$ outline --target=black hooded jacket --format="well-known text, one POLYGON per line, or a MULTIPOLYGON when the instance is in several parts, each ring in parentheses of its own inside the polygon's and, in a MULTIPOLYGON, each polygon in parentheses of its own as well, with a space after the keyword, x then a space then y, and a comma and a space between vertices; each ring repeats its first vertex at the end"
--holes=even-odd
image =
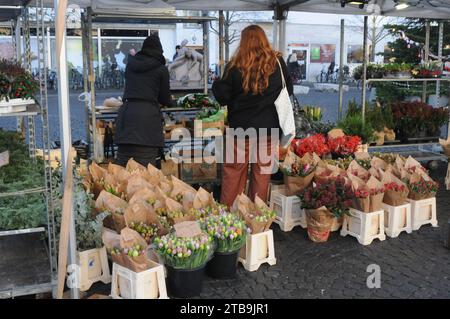
POLYGON ((170 94, 170 89, 169 72, 165 65, 166 62, 161 50, 149 49, 145 48, 134 56, 130 56, 125 73, 125 89, 123 98, 124 103, 119 111, 116 125, 115 144, 129 144, 153 147, 164 147, 163 124, 163 119, 160 105, 165 106, 172 106, 172 102, 170 94))

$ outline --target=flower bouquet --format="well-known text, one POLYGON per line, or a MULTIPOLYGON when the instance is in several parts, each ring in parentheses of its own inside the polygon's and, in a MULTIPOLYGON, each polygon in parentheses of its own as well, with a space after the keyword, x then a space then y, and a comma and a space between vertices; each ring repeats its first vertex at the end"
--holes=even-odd
POLYGON ((250 228, 251 234, 255 234, 267 231, 270 227, 276 216, 276 213, 270 210, 264 202, 257 196, 256 196, 254 204, 245 194, 242 194, 237 196, 232 206, 232 211, 238 213, 245 221, 248 227, 250 228))
POLYGON ((143 238, 135 231, 129 228, 124 228, 120 234, 120 247, 115 247, 110 251, 113 262, 118 264, 135 272, 139 272, 144 271, 150 268, 151 266, 149 263, 147 256, 147 244, 143 238))
POLYGON ((383 202, 389 205, 394 206, 398 206, 404 204, 406 201, 409 191, 405 183, 404 183, 398 178, 389 172, 384 172, 383 176, 381 181, 385 189, 385 193, 383 198, 383 202))
POLYGON ((302 157, 308 153, 313 154, 314 152, 317 156, 321 157, 329 153, 329 149, 326 143, 326 139, 324 135, 320 134, 318 134, 302 139, 295 139, 291 142, 291 146, 294 152, 297 156, 302 157))
POLYGON ((203 277, 205 266, 213 255, 215 247, 214 248, 213 238, 201 231, 198 235, 190 237, 177 237, 176 233, 171 233, 161 237, 156 237, 153 243, 153 247, 156 252, 164 262, 167 270, 167 281, 169 293, 180 298, 187 298, 196 296, 200 294, 202 289, 203 277))
POLYGON ((315 242, 324 242, 328 240, 329 234, 335 217, 340 217, 351 207, 353 194, 350 186, 343 177, 330 178, 327 182, 321 183, 317 183, 308 187, 300 194, 301 204, 306 213, 308 229, 308 235, 311 240, 315 242))
POLYGON ((366 181, 370 178, 370 174, 368 170, 367 170, 363 167, 355 160, 353 160, 350 164, 347 170, 348 175, 352 175, 358 177, 364 181, 366 181))
POLYGON ((195 93, 193 94, 189 94, 185 96, 180 98, 177 102, 177 106, 183 108, 187 109, 196 108, 219 108, 220 106, 216 101, 210 98, 207 94, 195 93))
POLYGON ((287 154, 284 162, 280 164, 280 168, 284 175, 284 183, 286 187, 286 195, 289 196, 297 195, 306 187, 311 183, 314 177, 314 172, 317 164, 313 162, 313 159, 307 154, 301 158, 300 158, 291 151, 289 150, 287 154))
POLYGON ((408 187, 410 192, 409 193, 408 198, 414 200, 420 200, 427 199, 435 197, 437 192, 439 188, 439 184, 431 179, 430 177, 426 176, 422 176, 417 173, 413 173, 407 182, 408 187))
POLYGON ((189 211, 185 211, 182 205, 176 201, 170 198, 166 198, 165 202, 166 206, 166 215, 168 220, 171 225, 176 225, 174 224, 180 223, 184 221, 193 221, 196 219, 195 218, 189 211))
POLYGON ((345 136, 333 138, 328 138, 327 145, 333 157, 340 157, 344 156, 345 157, 353 154, 357 151, 358 147, 361 143, 361 138, 358 136, 349 136, 345 135, 345 136))
POLYGON ((206 218, 203 224, 203 227, 209 235, 215 239, 216 245, 216 252, 225 253, 235 252, 239 251, 246 241, 247 229, 246 222, 233 213, 226 213, 219 215, 212 215, 206 218))
MULTIPOLYGON (((128 205, 128 203, 124 200, 104 190, 103 190, 98 197, 95 203, 95 208, 98 213, 107 212, 111 214, 112 220, 108 221, 112 224, 110 226, 120 233, 121 230, 126 227, 124 215, 125 210, 128 205)), ((108 220, 104 220, 107 224, 108 220)))

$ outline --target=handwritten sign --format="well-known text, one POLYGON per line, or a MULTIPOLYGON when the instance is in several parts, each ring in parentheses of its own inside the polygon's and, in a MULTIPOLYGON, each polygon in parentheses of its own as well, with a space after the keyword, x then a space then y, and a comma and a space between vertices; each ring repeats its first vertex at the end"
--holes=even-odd
POLYGON ((183 221, 185 222, 178 223, 173 226, 175 228, 175 232, 177 237, 193 237, 198 236, 202 234, 199 224, 197 221, 183 221))
POLYGON ((9 164, 9 151, 5 151, 5 152, 0 153, 0 167, 1 167, 5 166, 9 164))

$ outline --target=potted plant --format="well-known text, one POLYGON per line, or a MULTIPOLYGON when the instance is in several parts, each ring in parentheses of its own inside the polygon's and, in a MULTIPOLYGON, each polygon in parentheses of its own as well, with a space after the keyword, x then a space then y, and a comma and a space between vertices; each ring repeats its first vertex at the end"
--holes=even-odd
POLYGON ((388 64, 384 64, 383 68, 385 72, 385 77, 388 78, 407 78, 411 77, 411 71, 414 67, 410 64, 406 63, 392 63, 388 64))
POLYGON ((443 68, 443 66, 442 62, 436 61, 431 61, 429 62, 422 62, 420 65, 413 69, 412 74, 414 77, 419 78, 437 78, 441 77, 443 68))
MULTIPOLYGON (((33 103, 32 98, 39 88, 39 84, 30 73, 25 70, 19 63, 3 59, 0 62, 0 106, 6 107, 17 106, 23 107, 25 105, 33 103)), ((13 111, 19 111, 17 107, 13 111)))
POLYGON ((356 136, 360 136, 362 144, 370 144, 373 140, 374 136, 374 130, 370 122, 363 123, 363 119, 361 114, 355 113, 357 114, 349 114, 342 120, 338 122, 337 126, 343 130, 346 135, 356 136))
POLYGON ((236 215, 231 213, 226 213, 219 215, 212 215, 206 218, 203 226, 205 230, 210 236, 214 238, 216 245, 216 250, 213 257, 209 262, 206 268, 206 271, 209 276, 213 278, 222 279, 234 278, 236 276, 236 272, 239 252, 246 242, 247 232, 247 227, 245 221, 240 218, 236 215))
POLYGON ((343 214, 347 212, 352 203, 353 194, 350 186, 343 177, 335 177, 320 181, 315 184, 310 186, 303 191, 300 196, 302 206, 306 211, 308 235, 311 240, 315 242, 327 242, 334 219, 343 217, 343 214))
POLYGON ((214 247, 213 240, 209 235, 205 233, 192 237, 178 237, 174 232, 164 236, 154 238, 154 249, 164 261, 167 271, 167 280, 169 292, 175 297, 184 298, 188 298, 198 296, 201 292, 203 284, 203 276, 206 264, 210 259, 214 252, 214 247))

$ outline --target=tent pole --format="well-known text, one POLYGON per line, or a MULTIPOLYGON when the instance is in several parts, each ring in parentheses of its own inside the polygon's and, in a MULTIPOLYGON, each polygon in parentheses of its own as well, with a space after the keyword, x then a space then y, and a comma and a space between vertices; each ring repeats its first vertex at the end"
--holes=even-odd
POLYGON ((87 38, 88 60, 89 75, 88 84, 91 101, 90 99, 91 124, 93 157, 97 161, 103 160, 102 156, 98 156, 98 154, 101 154, 101 150, 97 150, 97 143, 96 114, 95 80, 94 59, 94 50, 92 32, 92 11, 90 7, 87 10, 87 17, 86 26, 87 38))
MULTIPOLYGON (((438 61, 442 63, 443 45, 443 36, 444 26, 443 22, 440 22, 439 25, 438 45, 438 61)), ((436 83, 436 105, 434 106, 439 107, 440 105, 440 82, 439 79, 436 83)))
POLYGON ((275 15, 274 14, 273 21, 273 28, 272 35, 273 33, 272 39, 273 41, 272 45, 274 50, 277 50, 278 48, 278 20, 277 20, 275 15))
POLYGON ((219 13, 219 76, 222 77, 224 70, 224 25, 225 19, 223 10, 220 10, 219 13))
MULTIPOLYGON (((70 159, 71 143, 71 129, 70 112, 69 95, 66 50, 66 18, 67 0, 54 0, 55 13, 57 11, 55 33, 56 41, 56 50, 58 73, 58 87, 59 109, 62 162, 63 179, 65 180, 66 169, 69 165, 68 160, 70 159)), ((76 242, 75 223, 73 215, 72 213, 71 216, 69 232, 69 265, 76 265, 76 242)), ((79 292, 76 284, 71 287, 71 299, 79 299, 79 292)), ((78 276, 80 274, 74 274, 78 276)))
POLYGON ((340 43, 340 56, 339 77, 339 100, 338 119, 340 120, 342 119, 343 107, 343 79, 344 73, 343 69, 344 63, 344 46, 345 38, 344 40, 345 34, 345 20, 341 18, 341 22, 340 43))
MULTIPOLYGON (((429 58, 430 40, 430 35, 431 27, 430 22, 427 18, 426 22, 426 26, 425 45, 425 54, 424 58, 425 62, 429 62, 429 58)), ((422 95, 422 102, 424 103, 428 102, 426 101, 427 97, 427 82, 425 81, 423 82, 422 95)))
MULTIPOLYGON (((286 18, 283 16, 281 16, 279 22, 279 41, 278 50, 282 55, 284 59, 286 56, 286 18)), ((283 13, 285 12, 287 11, 283 11, 283 13)))
MULTIPOLYGON (((204 47, 203 57, 204 85, 204 93, 208 95, 208 91, 209 69, 209 23, 210 22, 207 21, 203 22, 203 49, 204 47)), ((203 15, 203 16, 207 16, 209 12, 205 11, 204 10, 203 15)))
MULTIPOLYGON (((89 58, 88 49, 89 45, 87 39, 87 33, 86 16, 83 11, 81 18, 81 26, 82 36, 81 34, 82 42, 83 69, 83 80, 84 92, 89 93, 89 61, 88 63, 89 58)), ((85 124, 86 130, 86 141, 89 148, 89 152, 88 159, 92 159, 92 154, 91 143, 92 145, 90 126, 90 119, 89 100, 85 96, 85 112, 86 126, 85 124)))
POLYGON ((365 15, 364 19, 363 48, 363 62, 362 83, 362 117, 363 125, 365 122, 366 101, 366 97, 367 69, 367 58, 368 52, 367 48, 368 26, 368 17, 366 16, 365 15))

